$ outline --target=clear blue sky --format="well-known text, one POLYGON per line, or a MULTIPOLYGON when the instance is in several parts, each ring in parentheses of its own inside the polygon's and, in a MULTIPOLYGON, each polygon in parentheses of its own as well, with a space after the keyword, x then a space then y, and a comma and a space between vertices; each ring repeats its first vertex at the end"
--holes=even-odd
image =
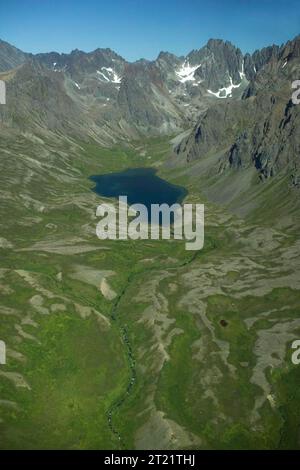
POLYGON ((244 51, 251 51, 273 43, 281 44, 300 33, 300 0, 104 0, 9 0, 0 4, 0 38, 9 42, 27 52, 44 52, 54 50, 67 53, 76 48, 86 51, 93 50, 98 47, 110 47, 128 60, 135 60, 142 57, 154 59, 162 49, 181 55, 204 45, 208 39, 212 37, 230 40, 244 51))

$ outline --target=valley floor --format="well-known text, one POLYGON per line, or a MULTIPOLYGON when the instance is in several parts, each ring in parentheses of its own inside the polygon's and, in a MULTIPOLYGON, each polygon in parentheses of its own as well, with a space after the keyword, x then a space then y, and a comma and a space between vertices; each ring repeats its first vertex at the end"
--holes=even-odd
POLYGON ((300 448, 300 367, 292 363, 292 342, 300 338, 300 252, 299 227, 294 224, 281 228, 270 220, 265 224, 258 218, 243 219, 227 211, 219 204, 210 202, 200 186, 183 171, 165 166, 165 161, 170 152, 169 140, 163 139, 136 142, 125 148, 102 149, 90 144, 60 140, 54 150, 51 143, 27 136, 1 141, 0 180, 1 215, 0 264, 0 337, 7 344, 7 365, 0 365, 0 448, 5 449, 179 449, 271 449, 300 448), (93 193, 87 176, 137 166, 155 166, 163 177, 188 188, 187 202, 206 203, 205 248, 197 253, 185 251, 184 241, 99 241, 95 235, 96 220, 95 211, 102 198, 93 193))

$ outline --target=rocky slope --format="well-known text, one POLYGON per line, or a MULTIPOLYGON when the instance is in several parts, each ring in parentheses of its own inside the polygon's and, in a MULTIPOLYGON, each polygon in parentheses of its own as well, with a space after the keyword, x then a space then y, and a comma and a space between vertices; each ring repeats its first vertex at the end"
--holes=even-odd
POLYGON ((220 155, 215 165, 215 172, 219 173, 231 169, 238 170, 254 166, 262 179, 269 178, 284 169, 289 170, 292 183, 298 186, 298 181, 300 145, 299 109, 292 101, 292 82, 300 76, 300 36, 280 48, 274 46, 255 53, 250 57, 245 57, 245 75, 249 78, 250 82, 240 101, 231 101, 219 102, 213 105, 201 116, 193 130, 176 148, 176 153, 189 162, 206 157, 209 152, 220 155))
POLYGON ((27 55, 20 50, 0 39, 0 73, 15 68, 22 64, 26 61, 27 55))
MULTIPOLYGON (((161 52, 155 61, 141 60, 131 64, 109 49, 97 49, 91 53, 75 50, 68 54, 60 54, 53 52, 34 55, 23 53, 5 43, 0 43, 2 79, 8 79, 8 98, 15 88, 22 88, 23 74, 28 78, 28 65, 32 73, 32 84, 37 80, 43 80, 45 89, 55 83, 60 83, 60 91, 65 94, 65 98, 59 97, 62 103, 71 99, 80 121, 82 116, 87 120, 90 128, 89 118, 93 121, 92 128, 97 128, 98 140, 106 142, 139 135, 170 134, 187 128, 194 124, 199 115, 216 100, 228 97, 240 98, 248 82, 244 73, 244 60, 241 52, 230 43, 211 39, 203 49, 193 51, 185 57, 177 57, 173 54, 161 52), (5 72, 23 65, 26 70, 11 74, 6 78, 5 72)), ((19 109, 13 108, 9 114, 15 116, 15 122, 24 120, 24 116, 19 114, 19 109)), ((35 88, 33 85, 31 100, 34 109, 36 100, 34 93, 35 88)), ((71 113, 68 128, 76 125, 71 113)), ((13 100, 8 99, 9 107, 13 100)), ((56 110, 52 110, 52 114, 56 114, 56 110)))

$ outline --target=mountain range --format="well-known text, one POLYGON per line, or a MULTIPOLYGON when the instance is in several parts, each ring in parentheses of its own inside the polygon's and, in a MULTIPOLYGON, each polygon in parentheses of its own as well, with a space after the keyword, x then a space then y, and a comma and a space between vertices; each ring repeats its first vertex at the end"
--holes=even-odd
POLYGON ((191 130, 177 146, 175 152, 187 161, 200 158, 213 148, 217 151, 227 147, 221 159, 219 172, 229 167, 238 169, 253 164, 262 178, 268 178, 287 165, 294 170, 292 180, 297 186, 298 177, 299 134, 296 130, 298 108, 291 102, 291 83, 299 77, 300 37, 296 38, 281 47, 274 45, 246 55, 228 41, 212 39, 201 49, 191 51, 186 57, 179 57, 167 52, 161 52, 155 61, 142 59, 131 64, 110 49, 100 49, 87 53, 76 49, 69 54, 61 54, 54 52, 32 55, 21 51, 5 42, 0 41, 0 73, 7 86, 7 106, 1 108, 1 121, 4 128, 27 130, 40 134, 52 131, 86 139, 90 138, 104 145, 138 138, 142 136, 169 135, 191 130))

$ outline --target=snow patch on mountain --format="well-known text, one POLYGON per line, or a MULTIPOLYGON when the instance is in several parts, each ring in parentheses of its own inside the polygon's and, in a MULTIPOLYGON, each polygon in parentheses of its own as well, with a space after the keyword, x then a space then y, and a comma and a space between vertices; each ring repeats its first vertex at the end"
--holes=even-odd
POLYGON ((102 78, 99 77, 100 81, 104 79, 105 81, 117 84, 121 83, 122 77, 121 77, 110 67, 103 67, 102 66, 101 71, 97 70, 97 74, 101 76, 102 78))
MULTIPOLYGON (((102 71, 97 70, 97 74, 102 76, 104 80, 109 82, 110 81, 108 77, 101 72, 102 71)), ((98 79, 102 80, 101 78, 98 79)))
POLYGON ((242 81, 245 77, 244 68, 244 61, 242 61, 242 70, 243 71, 239 72, 239 74, 242 81))
POLYGON ((232 93, 233 89, 238 88, 240 87, 241 83, 236 85, 233 84, 232 77, 230 77, 230 84, 228 87, 224 87, 220 89, 216 92, 214 92, 208 89, 207 91, 211 94, 218 98, 223 99, 227 98, 232 96, 232 93))
POLYGON ((180 78, 178 78, 181 83, 184 83, 188 81, 195 81, 194 72, 199 68, 201 64, 195 66, 191 66, 188 61, 185 61, 182 65, 178 71, 176 71, 176 75, 180 78))

